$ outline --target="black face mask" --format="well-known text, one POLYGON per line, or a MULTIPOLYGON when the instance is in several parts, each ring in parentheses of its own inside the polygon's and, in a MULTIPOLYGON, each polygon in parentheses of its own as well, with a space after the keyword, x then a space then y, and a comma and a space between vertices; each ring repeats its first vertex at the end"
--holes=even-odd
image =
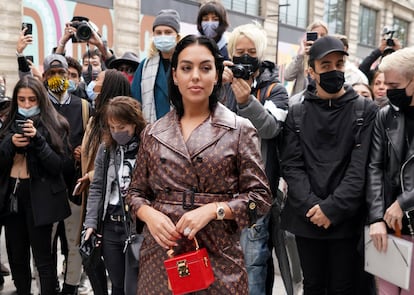
POLYGON ((259 67, 259 61, 257 57, 253 57, 248 54, 243 54, 243 55, 238 57, 234 56, 233 59, 233 63, 236 64, 247 64, 251 65, 252 69, 251 70, 252 73, 256 72, 256 71, 259 67))
POLYGON ((405 88, 393 89, 387 89, 387 96, 392 105, 393 105, 397 107, 402 110, 408 108, 410 105, 412 100, 412 96, 407 96, 406 91, 406 87, 408 87, 411 82, 411 80, 405 88))
MULTIPOLYGON (((344 72, 343 72, 335 70, 332 71, 319 74, 320 78, 319 86, 325 91, 330 94, 334 94, 339 92, 343 87, 345 81, 344 72)), ((317 74, 319 73, 314 72, 317 74)))

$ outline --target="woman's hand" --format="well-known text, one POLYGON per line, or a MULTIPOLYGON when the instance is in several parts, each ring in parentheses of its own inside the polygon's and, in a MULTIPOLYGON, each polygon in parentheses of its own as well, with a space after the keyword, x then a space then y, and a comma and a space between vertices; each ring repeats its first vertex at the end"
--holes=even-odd
POLYGON ((248 102, 249 96, 251 92, 251 86, 250 88, 251 83, 251 79, 247 80, 245 80, 241 78, 234 78, 232 82, 231 87, 235 96, 236 100, 238 104, 245 104, 248 102))
POLYGON ((25 147, 30 143, 30 140, 22 134, 15 133, 12 137, 12 142, 15 146, 20 148, 25 147))
POLYGON ((210 221, 215 220, 217 215, 216 212, 216 208, 217 208, 215 203, 210 203, 195 209, 187 212, 181 217, 176 226, 176 230, 183 235, 188 237, 190 240, 194 238, 198 231, 205 227, 210 221))
POLYGON ((28 46, 26 45, 32 44, 33 38, 31 34, 27 35, 24 35, 27 29, 27 27, 20 32, 20 36, 19 36, 16 48, 16 52, 20 54, 23 53, 24 49, 28 46))
POLYGON ((387 248, 387 232, 385 223, 382 221, 378 222, 377 222, 370 225, 369 233, 370 237, 371 238, 376 249, 380 252, 386 252, 387 248))
POLYGON ((33 121, 29 119, 27 119, 22 128, 22 129, 24 133, 22 134, 26 137, 32 138, 36 136, 37 130, 34 126, 33 123, 33 121))
POLYGON ((384 215, 383 219, 387 224, 388 227, 393 229, 395 232, 397 226, 398 226, 400 230, 402 228, 402 224, 403 212, 397 200, 389 207, 388 207, 384 215))
POLYGON ((229 61, 223 61, 224 69, 222 77, 222 82, 223 84, 227 83, 231 83, 233 80, 233 73, 229 66, 233 66, 233 62, 229 61))
POLYGON ((176 227, 169 217, 161 212, 147 205, 143 205, 137 212, 137 217, 145 222, 151 234, 157 243, 162 247, 166 249, 177 245, 176 241, 181 238, 180 234, 176 229, 176 227))
POLYGON ((78 192, 81 193, 89 186, 90 182, 89 176, 87 172, 85 175, 77 180, 77 183, 81 183, 80 188, 79 186, 78 192))

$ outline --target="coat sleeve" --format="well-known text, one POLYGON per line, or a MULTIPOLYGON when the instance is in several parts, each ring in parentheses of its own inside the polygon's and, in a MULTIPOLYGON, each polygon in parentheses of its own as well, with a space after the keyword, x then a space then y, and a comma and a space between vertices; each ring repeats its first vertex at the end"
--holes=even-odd
POLYGON ((367 57, 365 57, 359 66, 359 69, 368 77, 372 65, 381 55, 382 54, 379 48, 375 48, 367 57))
POLYGON ((365 112, 366 116, 362 128, 360 136, 361 140, 361 144, 360 147, 354 147, 352 151, 350 160, 344 176, 342 180, 333 193, 330 195, 319 204, 323 212, 329 219, 333 225, 340 223, 356 215, 363 204, 365 191, 366 170, 371 142, 371 137, 376 115, 377 108, 375 104, 369 102, 365 112))
POLYGON ((103 143, 99 147, 95 160, 94 176, 89 188, 87 203, 86 213, 84 225, 87 228, 92 228, 97 229, 99 214, 99 208, 103 206, 103 202, 102 193, 107 188, 103 188, 104 180, 103 180, 105 173, 104 169, 105 153, 104 155, 105 147, 103 143))
POLYGON ((282 176, 288 184, 288 201, 300 216, 305 216, 308 210, 316 204, 318 204, 321 200, 315 193, 311 191, 311 186, 307 174, 300 139, 295 130, 295 126, 292 109, 298 106, 292 106, 289 110, 283 134, 282 144, 280 148, 281 154, 281 158, 282 176))
POLYGON ((366 202, 368 213, 368 224, 370 224, 381 220, 385 211, 384 204, 384 198, 383 194, 384 188, 384 171, 385 167, 384 150, 386 147, 387 140, 385 138, 384 120, 386 115, 385 116, 384 108, 378 112, 373 129, 369 162, 367 172, 366 202))
POLYGON ((5 135, 5 136, 0 142, 0 165, 1 169, 6 169, 6 166, 7 167, 11 168, 13 163, 14 157, 16 150, 15 146, 12 142, 12 137, 13 133, 11 132, 10 132, 5 135))
MULTIPOLYGON (((257 130, 260 138, 263 139, 268 139, 276 137, 281 130, 287 114, 288 102, 288 95, 286 90, 282 85, 278 84, 272 90, 269 96, 262 105, 261 102, 252 95, 249 98, 249 102, 245 105, 237 105, 237 113, 241 116, 249 119, 257 130)), ((263 89, 262 94, 266 95, 265 89, 263 89)))
POLYGON ((300 55, 295 56, 291 62, 289 63, 285 69, 284 74, 284 79, 287 81, 293 81, 297 78, 299 71, 304 71, 304 64, 303 66, 304 60, 304 55, 302 54, 298 54, 300 55))
POLYGON ((148 125, 141 134, 140 146, 138 151, 136 164, 132 176, 132 180, 130 184, 128 189, 128 193, 126 197, 126 202, 131 208, 131 212, 136 213, 143 204, 150 205, 150 201, 153 197, 152 191, 150 187, 148 166, 149 152, 151 148, 148 143, 148 137, 149 125, 148 125))
POLYGON ((259 140, 257 132, 248 120, 242 119, 241 127, 238 145, 239 149, 237 156, 237 162, 239 177, 239 193, 238 197, 231 200, 227 203, 231 209, 236 221, 240 228, 248 227, 249 221, 247 206, 249 200, 256 202, 258 216, 264 216, 270 209, 272 199, 268 181, 264 169, 260 153, 259 140))

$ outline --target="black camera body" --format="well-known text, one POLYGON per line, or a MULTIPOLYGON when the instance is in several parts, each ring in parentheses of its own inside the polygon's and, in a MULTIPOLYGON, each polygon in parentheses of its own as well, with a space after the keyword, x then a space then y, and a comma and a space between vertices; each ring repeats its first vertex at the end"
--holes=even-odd
POLYGON ((91 26, 88 18, 80 16, 74 16, 71 21, 71 26, 75 28, 77 30, 75 35, 72 36, 72 43, 74 43, 87 42, 92 36, 92 32, 93 28, 91 26))
POLYGON ((388 47, 392 47, 395 46, 395 43, 393 39, 393 36, 396 31, 388 27, 384 27, 383 31, 383 35, 386 40, 386 44, 388 47))
POLYGON ((254 72, 251 70, 253 69, 252 65, 248 64, 235 64, 232 66, 227 66, 232 70, 234 78, 241 78, 245 80, 247 80, 251 77, 254 72))

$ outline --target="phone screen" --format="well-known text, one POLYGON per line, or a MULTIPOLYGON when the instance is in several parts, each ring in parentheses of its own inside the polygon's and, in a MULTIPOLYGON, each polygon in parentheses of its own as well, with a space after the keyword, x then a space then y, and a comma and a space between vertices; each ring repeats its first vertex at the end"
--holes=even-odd
POLYGON ((318 33, 316 32, 307 32, 306 35, 306 40, 309 41, 314 41, 318 39, 318 33))
POLYGON ((30 23, 22 23, 22 31, 24 28, 28 28, 27 29, 24 34, 24 35, 28 35, 30 34, 31 36, 32 32, 32 24, 30 23))

